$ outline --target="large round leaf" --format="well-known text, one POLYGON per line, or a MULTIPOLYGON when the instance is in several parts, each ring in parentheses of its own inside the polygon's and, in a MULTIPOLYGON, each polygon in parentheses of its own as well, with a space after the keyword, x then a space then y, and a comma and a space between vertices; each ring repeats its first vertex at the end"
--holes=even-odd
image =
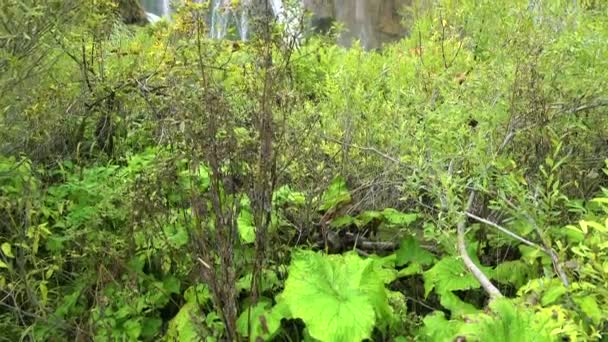
POLYGON ((385 313, 388 307, 384 285, 384 278, 377 274, 377 268, 372 259, 363 259, 353 253, 345 255, 324 255, 309 251, 301 251, 294 253, 289 270, 289 274, 281 300, 287 304, 294 318, 301 318, 304 322, 310 335, 319 341, 338 342, 360 341, 369 337, 376 323, 376 317, 385 313))

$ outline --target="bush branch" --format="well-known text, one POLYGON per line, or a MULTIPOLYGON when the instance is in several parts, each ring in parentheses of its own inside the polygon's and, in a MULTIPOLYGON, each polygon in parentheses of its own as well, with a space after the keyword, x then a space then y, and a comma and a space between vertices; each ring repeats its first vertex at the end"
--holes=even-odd
MULTIPOLYGON (((459 254, 467 268, 478 281, 489 296, 491 301, 492 300, 503 297, 500 291, 493 285, 489 279, 477 265, 471 259, 467 251, 465 237, 466 219, 466 215, 463 215, 457 225, 457 245, 459 254)), ((471 207, 476 193, 472 191, 469 196, 465 212, 471 207)))

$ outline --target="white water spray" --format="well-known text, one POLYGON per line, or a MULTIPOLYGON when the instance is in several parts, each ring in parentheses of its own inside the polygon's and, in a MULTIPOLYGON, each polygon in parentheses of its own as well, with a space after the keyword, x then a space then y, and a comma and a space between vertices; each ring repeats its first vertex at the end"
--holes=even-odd
POLYGON ((170 14, 171 9, 170 8, 170 1, 172 0, 162 0, 162 16, 169 16, 170 14))
POLYGON ((235 11, 235 15, 237 30, 238 30, 240 39, 244 41, 248 39, 249 14, 250 4, 251 0, 242 0, 238 11, 235 11))
POLYGON ((298 26, 297 18, 300 13, 297 9, 301 9, 300 7, 296 9, 296 11, 291 13, 288 12, 285 7, 282 0, 268 0, 270 4, 272 10, 275 17, 280 24, 284 25, 287 40, 298 40, 297 33, 298 35, 298 26))
POLYGON ((227 30, 230 13, 230 0, 212 0, 211 7, 211 28, 210 33, 212 38, 218 39, 222 39, 225 37, 227 30))

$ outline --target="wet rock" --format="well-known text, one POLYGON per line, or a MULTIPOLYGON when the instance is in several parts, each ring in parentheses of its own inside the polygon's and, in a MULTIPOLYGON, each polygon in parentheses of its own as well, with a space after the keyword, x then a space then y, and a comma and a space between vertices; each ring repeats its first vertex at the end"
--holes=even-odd
POLYGON ((360 40, 364 48, 369 49, 379 48, 385 42, 397 39, 409 33, 401 23, 402 19, 401 10, 406 6, 411 5, 411 0, 303 0, 304 7, 315 15, 313 23, 320 32, 327 31, 327 23, 331 24, 332 19, 343 23, 345 30, 340 37, 340 43, 349 46, 355 38, 360 40))

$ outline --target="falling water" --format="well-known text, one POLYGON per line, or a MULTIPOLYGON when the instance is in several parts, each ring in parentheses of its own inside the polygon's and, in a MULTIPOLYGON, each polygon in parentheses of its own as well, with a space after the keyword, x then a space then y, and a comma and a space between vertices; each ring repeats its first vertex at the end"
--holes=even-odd
POLYGON ((146 12, 146 17, 149 23, 155 23, 161 20, 161 19, 162 18, 155 14, 150 12, 146 12))
POLYGON ((169 15, 171 11, 170 4, 171 6, 171 0, 142 0, 142 4, 147 12, 148 16, 151 17, 156 16, 161 17, 165 17, 169 15), (151 13, 154 16, 150 16, 151 13))
POLYGON ((296 40, 298 39, 297 17, 300 13, 301 5, 294 9, 297 11, 291 13, 287 11, 283 3, 283 0, 269 0, 270 5, 273 13, 278 23, 283 24, 285 29, 286 34, 286 38, 289 40, 293 39, 296 40))
MULTIPOLYGON (((228 27, 234 22, 236 29, 241 40, 247 40, 249 32, 249 11, 252 4, 252 0, 242 0, 239 4, 239 8, 233 8, 230 0, 211 0, 211 21, 210 25, 211 37, 218 39, 226 37, 228 27)), ((273 14, 279 23, 285 24, 287 32, 290 37, 294 36, 297 30, 289 23, 294 20, 289 19, 282 0, 268 0, 273 14)))
MULTIPOLYGON (((210 15, 210 35, 212 38, 219 39, 225 38, 231 25, 235 26, 240 40, 247 40, 249 33, 249 15, 253 0, 241 0, 237 8, 233 8, 232 0, 197 0, 200 1, 209 1, 210 15)), ((149 12, 147 17, 157 19, 153 16, 168 17, 171 13, 171 0, 143 0, 144 6, 149 12)), ((284 6, 282 0, 267 0, 271 8, 272 12, 279 22, 286 25, 287 32, 290 33, 295 30, 291 28, 288 22, 288 17, 284 6)))
POLYGON ((241 12, 239 18, 239 23, 238 28, 240 39, 244 41, 247 40, 248 34, 248 18, 247 14, 245 10, 241 10, 241 12))
POLYGON ((212 10, 211 15, 211 37, 217 39, 223 39, 226 35, 230 13, 230 0, 212 0, 211 6, 212 10))
POLYGON ((210 32, 212 38, 220 39, 225 38, 229 27, 233 23, 237 30, 240 40, 247 40, 248 36, 249 22, 248 12, 251 0, 242 0, 240 3, 238 8, 233 8, 231 0, 211 0, 211 15, 210 32))
MULTIPOLYGON (((401 16, 398 12, 404 4, 411 3, 411 0, 299 0, 300 6, 293 13, 291 7, 285 5, 285 0, 193 0, 197 2, 208 2, 210 11, 209 16, 210 36, 219 39, 226 38, 230 27, 236 28, 236 37, 246 41, 250 35, 250 13, 258 12, 255 6, 268 5, 277 21, 284 26, 287 39, 296 39, 299 32, 298 11, 305 8, 312 11, 317 18, 328 24, 335 20, 343 23, 345 30, 339 37, 339 44, 349 46, 354 39, 360 40, 363 47, 370 49, 380 47, 383 42, 399 39, 409 31, 401 26, 401 16), (235 9, 234 2, 239 4, 235 9)), ((147 12, 160 16, 169 16, 172 10, 170 5, 174 1, 179 2, 183 0, 141 0, 147 12)), ((529 0, 532 2, 540 0, 529 0)))
POLYGON ((279 20, 279 21, 283 21, 284 19, 284 14, 285 16, 283 4, 281 0, 269 0, 272 10, 274 14, 279 20))
POLYGON ((240 5, 238 13, 239 14, 235 13, 235 17, 237 24, 237 29, 239 33, 240 40, 247 40, 248 36, 249 16, 248 18, 251 0, 243 0, 240 5))
POLYGON ((162 16, 168 16, 170 13, 170 0, 161 0, 162 6, 162 16))

